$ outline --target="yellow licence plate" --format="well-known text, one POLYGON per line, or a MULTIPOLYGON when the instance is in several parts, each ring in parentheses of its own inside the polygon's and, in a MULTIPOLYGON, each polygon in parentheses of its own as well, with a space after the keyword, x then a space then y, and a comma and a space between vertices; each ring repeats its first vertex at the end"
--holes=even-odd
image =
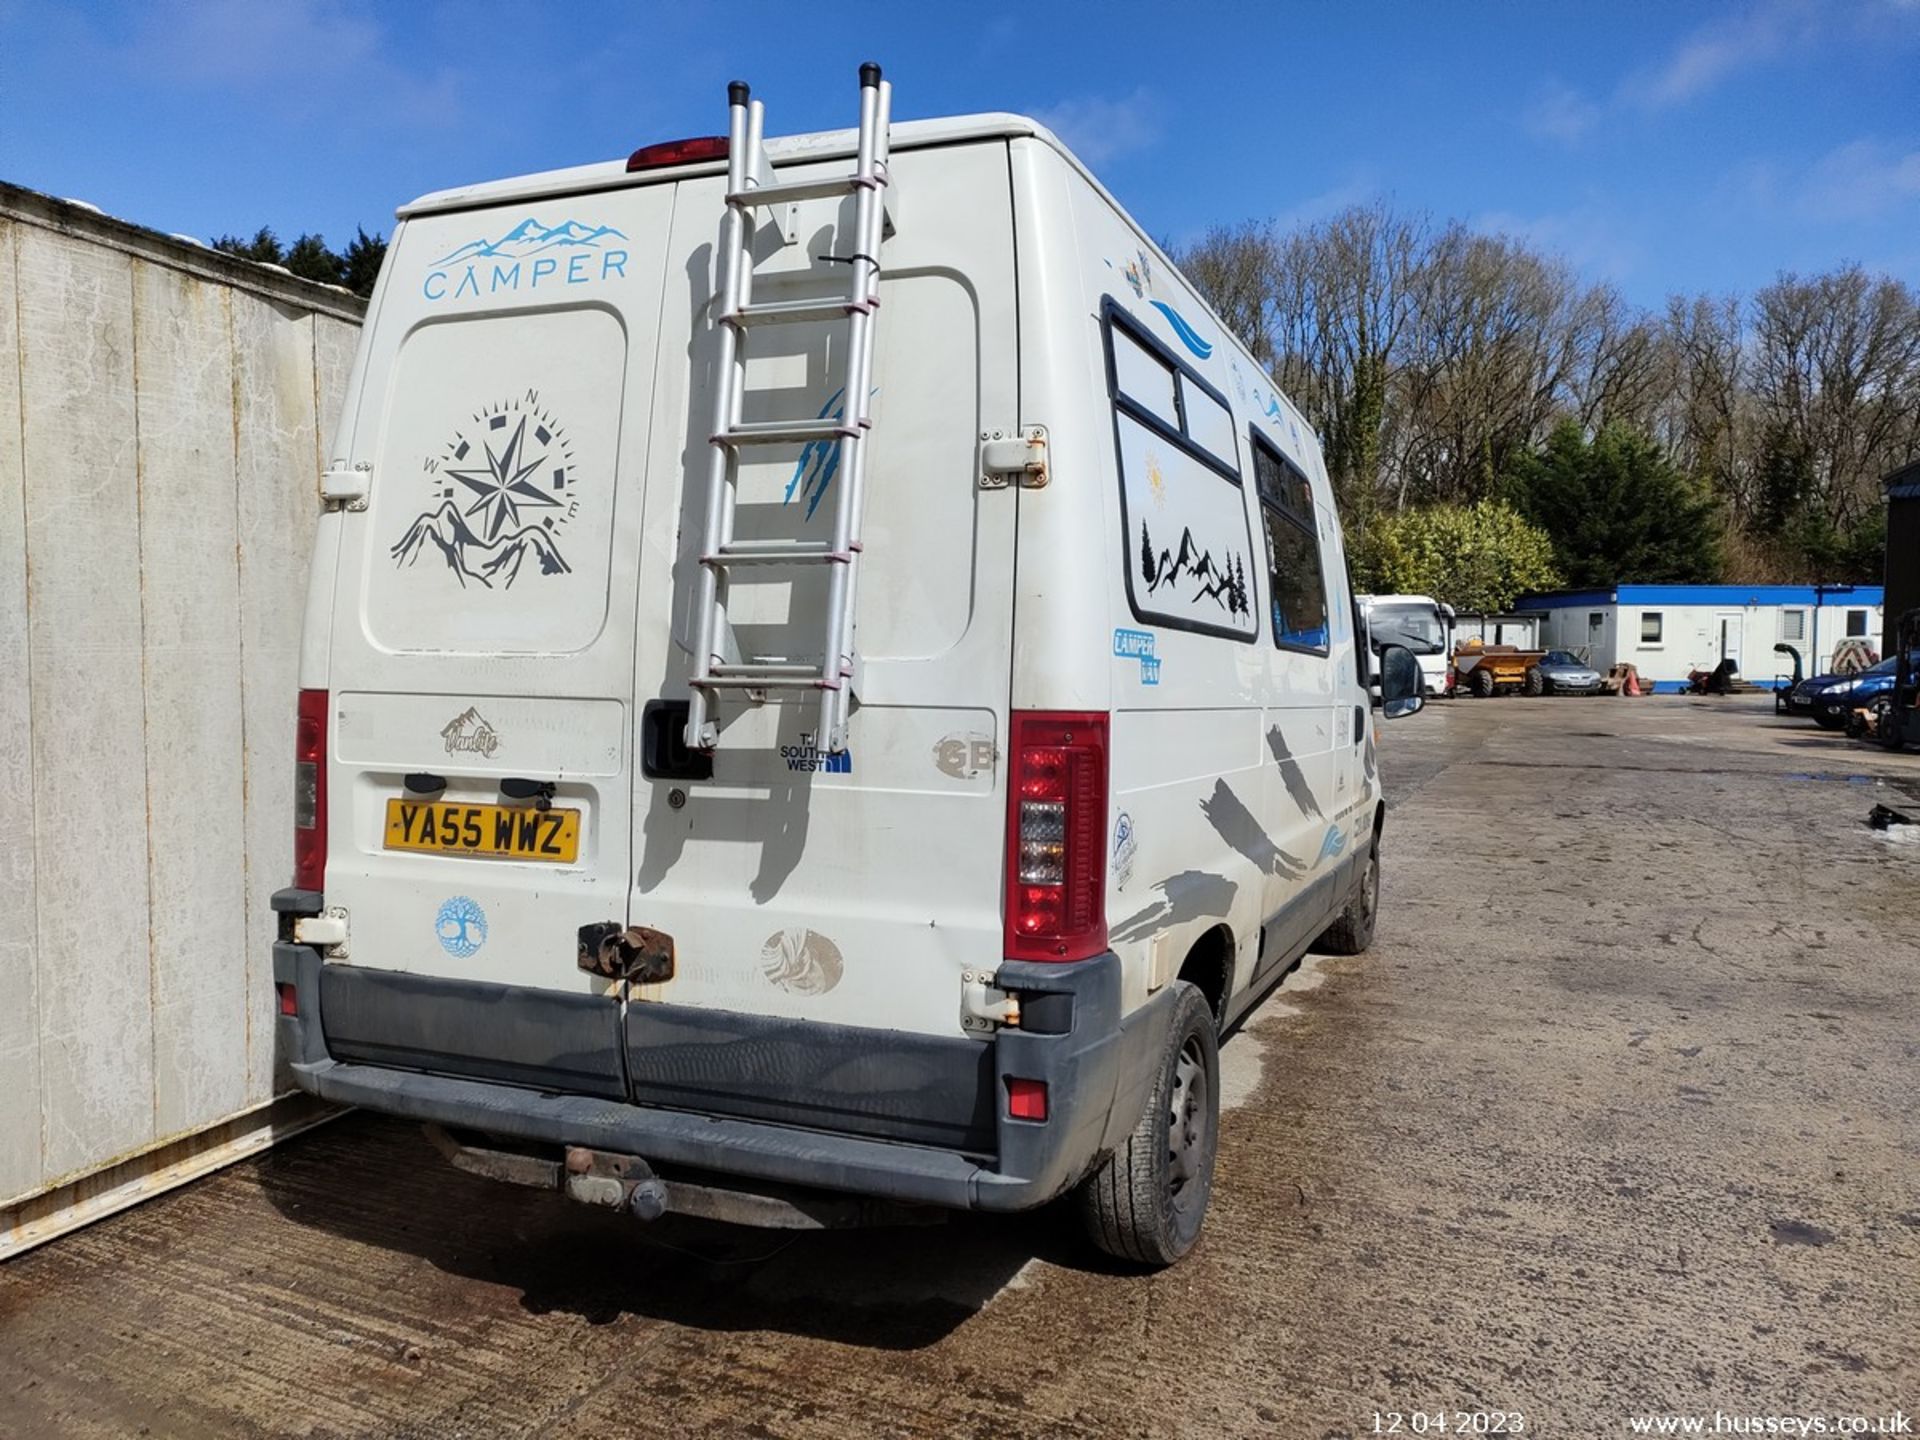
POLYGON ((387 849, 562 863, 576 862, 579 845, 580 811, 568 809, 536 810, 532 808, 388 799, 383 843, 387 849))

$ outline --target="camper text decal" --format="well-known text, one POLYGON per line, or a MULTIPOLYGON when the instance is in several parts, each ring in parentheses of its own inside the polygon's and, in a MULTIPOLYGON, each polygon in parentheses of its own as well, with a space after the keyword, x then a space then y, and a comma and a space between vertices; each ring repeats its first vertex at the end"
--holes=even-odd
POLYGON ((624 274, 629 252, 613 244, 629 237, 611 226, 585 224, 569 218, 549 227, 530 215, 497 239, 480 238, 464 243, 433 263, 422 284, 423 297, 429 302, 541 290, 547 293, 562 287, 593 284, 624 274))

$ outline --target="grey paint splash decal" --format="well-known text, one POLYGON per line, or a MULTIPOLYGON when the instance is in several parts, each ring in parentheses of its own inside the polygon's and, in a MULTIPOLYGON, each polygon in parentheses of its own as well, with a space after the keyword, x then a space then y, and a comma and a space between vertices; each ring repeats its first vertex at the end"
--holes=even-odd
POLYGON ((1277 847, 1266 834, 1256 819, 1223 780, 1217 780, 1212 794, 1199 803, 1209 823, 1227 843, 1264 873, 1296 878, 1305 874, 1308 868, 1306 863, 1277 847))
POLYGON ((1155 884, 1162 897, 1115 926, 1110 933, 1111 942, 1125 942, 1145 938, 1164 928, 1204 917, 1226 917, 1238 888, 1234 881, 1217 874, 1189 870, 1177 873, 1155 884))
POLYGON ((1280 727, 1274 725, 1267 733, 1267 744, 1279 768, 1288 793, 1298 807, 1315 817, 1324 818, 1322 809, 1307 783, 1303 771, 1288 749, 1280 727))

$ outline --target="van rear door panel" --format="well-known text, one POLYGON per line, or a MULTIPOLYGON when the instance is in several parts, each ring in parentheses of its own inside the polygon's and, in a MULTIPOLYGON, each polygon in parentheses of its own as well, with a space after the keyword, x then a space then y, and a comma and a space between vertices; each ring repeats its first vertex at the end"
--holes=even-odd
MULTIPOLYGON (((1018 424, 1011 211, 1004 143, 897 154, 893 170, 903 220, 884 250, 857 620, 858 674, 848 752, 830 757, 818 749, 816 696, 725 703, 711 781, 638 780, 635 803, 633 922, 676 936, 679 971, 671 982, 638 990, 636 1001, 958 1038, 962 970, 997 965, 1003 947, 1000 896, 1005 817, 1000 750, 1007 735, 1015 494, 979 486, 980 433, 1018 424)), ((664 312, 681 331, 663 336, 641 581, 637 704, 687 696, 687 608, 704 520, 714 338, 708 310, 723 185, 718 179, 682 182, 673 251, 698 262, 671 270, 664 312)), ((831 415, 842 402, 844 323, 750 331, 746 419, 831 415)), ((741 467, 737 535, 824 537, 841 474, 830 447, 749 450, 741 467)), ((850 201, 806 202, 788 226, 764 225, 756 245, 756 301, 845 293, 850 201)), ((743 654, 818 658, 824 574, 736 570, 731 602, 732 631, 743 654)), ((844 173, 846 161, 782 171, 782 179, 844 173)), ((649 1073, 644 1029, 635 1033, 634 1073, 649 1073)))
MULTIPOLYGON (((328 672, 333 709, 327 901, 349 912, 348 967, 587 996, 613 988, 575 964, 582 925, 624 921, 629 878, 635 596, 644 559, 639 541, 662 279, 674 209, 671 185, 408 219, 395 240, 345 460, 371 466, 367 508, 344 513, 328 672)), ((399 1040, 363 1022, 381 1006, 433 1010, 431 993, 362 996, 345 1043, 393 1047, 399 1040)), ((526 1032, 494 1026, 486 1064, 534 1075, 547 1062, 514 1049, 526 1032)), ((448 1037, 440 1067, 478 1073, 448 1037)))

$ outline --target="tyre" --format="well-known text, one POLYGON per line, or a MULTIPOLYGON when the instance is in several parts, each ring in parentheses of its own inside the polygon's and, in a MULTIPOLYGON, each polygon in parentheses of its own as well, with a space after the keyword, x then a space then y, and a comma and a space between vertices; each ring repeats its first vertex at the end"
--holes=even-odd
POLYGON ((1531 697, 1538 697, 1544 695, 1547 689, 1547 682, 1542 672, 1536 667, 1531 667, 1525 674, 1523 687, 1525 694, 1531 697))
POLYGON ((1371 841, 1363 879, 1350 898, 1346 907, 1315 943, 1314 949, 1339 955, 1357 955, 1365 952, 1371 944, 1377 912, 1380 877, 1379 840, 1376 835, 1371 841))
POLYGON ((1200 989, 1183 981, 1175 981, 1172 1024, 1159 1058, 1160 1068, 1143 1115, 1132 1133, 1080 1187, 1078 1197, 1083 1222, 1094 1245, 1110 1256, 1154 1268, 1165 1268, 1183 1257, 1197 1242, 1210 1194, 1217 1142, 1219 1097, 1216 1029, 1213 1015, 1200 989))
POLYGON ((1496 683, 1493 671, 1481 665, 1473 670, 1471 676, 1471 687, 1476 697, 1489 698, 1495 694, 1496 683))
POLYGON ((1846 720, 1844 716, 1816 710, 1813 714, 1813 718, 1816 724, 1822 728, 1831 731, 1845 730, 1846 720))

